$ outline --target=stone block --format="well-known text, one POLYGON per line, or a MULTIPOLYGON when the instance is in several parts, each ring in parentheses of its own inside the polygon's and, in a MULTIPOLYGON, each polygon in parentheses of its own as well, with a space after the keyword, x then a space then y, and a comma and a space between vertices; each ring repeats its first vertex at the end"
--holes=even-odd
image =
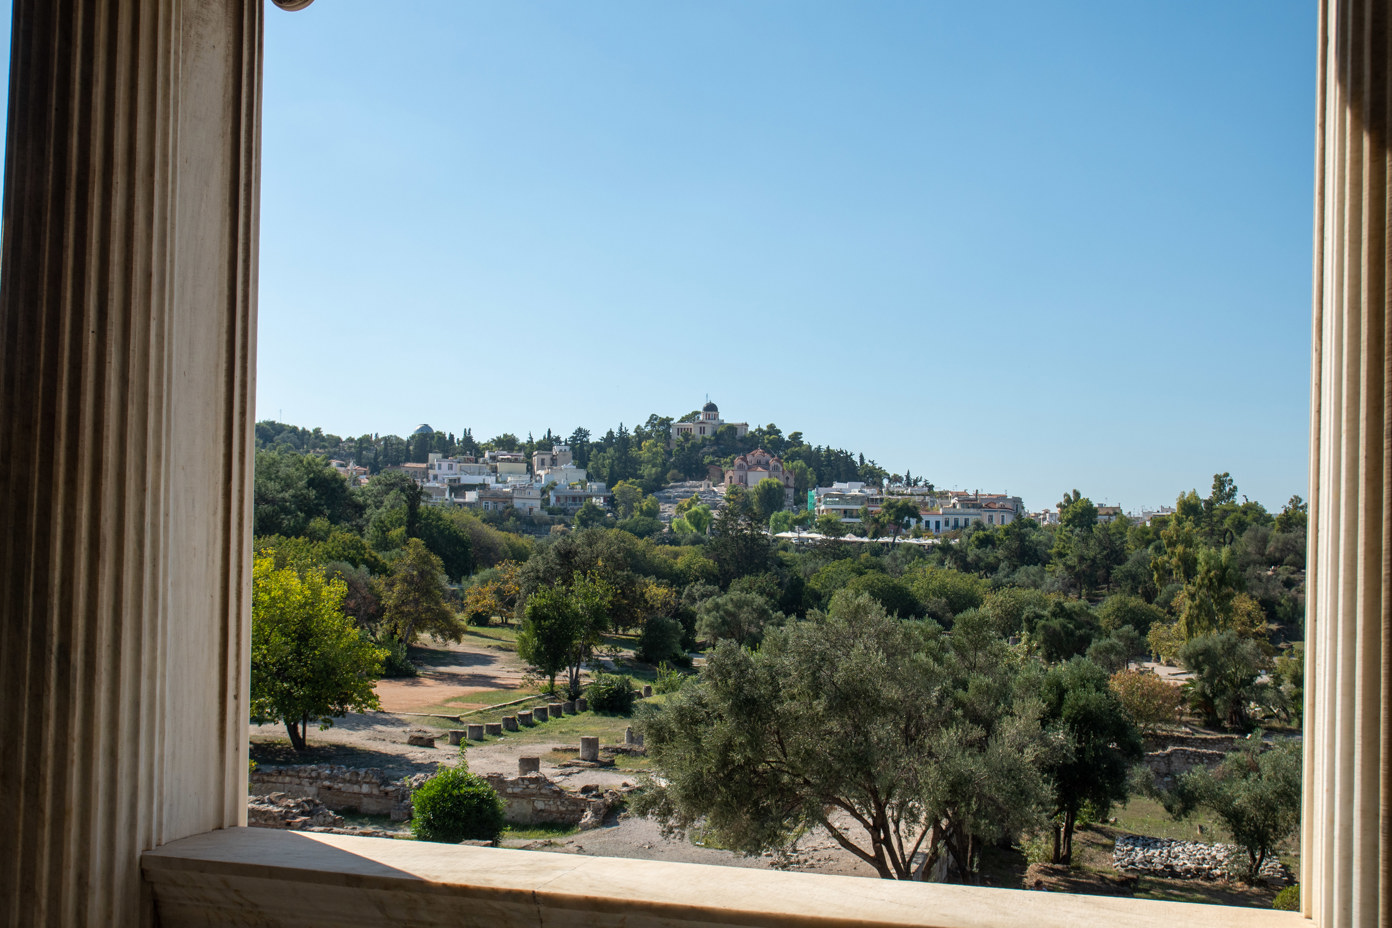
POLYGON ((484 724, 469 724, 467 727, 467 736, 470 741, 478 741, 484 738, 484 724))
POLYGON ((432 748, 436 746, 436 740, 434 736, 426 734, 410 734, 407 742, 408 746, 428 747, 432 748))
POLYGON ((540 757, 519 757, 518 762, 518 768, 519 776, 523 776, 536 775, 540 773, 540 757))
POLYGON ((532 714, 536 722, 547 721, 549 717, 549 712, 548 707, 543 706, 539 706, 532 709, 532 714))
POLYGON ((582 697, 578 697, 575 701, 576 709, 577 712, 584 712, 588 710, 588 702, 586 698, 582 697))
POLYGON ((599 759, 599 738, 592 736, 582 736, 580 740, 580 760, 584 761, 597 762, 599 759))
POLYGON ((569 701, 562 703, 562 709, 565 715, 572 715, 576 714, 576 704, 572 701, 569 701))
POLYGON ((452 746, 459 746, 465 734, 464 730, 457 729, 455 730, 450 730, 448 734, 448 743, 452 746))
POLYGON ((484 723, 484 733, 489 736, 500 736, 503 731, 503 727, 501 723, 484 723))
POLYGON ((530 710, 522 710, 517 713, 516 718, 519 725, 525 725, 530 726, 534 724, 534 713, 530 710))
POLYGON ((641 694, 643 698, 647 698, 653 696, 653 687, 650 685, 644 685, 641 690, 641 694))
POLYGON ((560 718, 564 716, 563 707, 563 703, 558 702, 548 704, 547 708, 551 718, 560 718))
POLYGON ((517 716, 505 716, 502 720, 501 725, 502 729, 512 732, 519 732, 519 721, 517 716))

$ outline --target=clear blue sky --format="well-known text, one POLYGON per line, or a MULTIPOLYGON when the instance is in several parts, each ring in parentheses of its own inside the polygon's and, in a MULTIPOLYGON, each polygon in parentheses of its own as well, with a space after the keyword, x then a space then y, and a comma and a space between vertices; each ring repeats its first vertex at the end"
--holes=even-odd
POLYGON ((407 432, 419 423, 475 435, 603 429, 696 409, 708 393, 728 419, 775 424, 946 486, 1020 493, 1031 508, 1053 504, 1067 488, 1129 508, 1161 504, 1230 470, 1242 492, 1276 509, 1294 492, 1306 496, 1316 13, 1307 1, 992 3, 706 0, 699 3, 322 0, 300 14, 266 9, 258 415, 344 434, 407 432))

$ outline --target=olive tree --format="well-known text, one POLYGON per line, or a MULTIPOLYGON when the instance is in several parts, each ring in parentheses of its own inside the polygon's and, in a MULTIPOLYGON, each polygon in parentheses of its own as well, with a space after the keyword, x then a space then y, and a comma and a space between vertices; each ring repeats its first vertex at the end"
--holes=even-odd
POLYGON ((724 845, 749 854, 790 846, 804 829, 822 826, 841 847, 872 866, 882 878, 913 880, 948 871, 970 881, 981 842, 1009 837, 1038 822, 1048 791, 1039 763, 1049 748, 1030 683, 986 618, 968 615, 948 634, 935 624, 890 619, 869 595, 836 594, 826 615, 813 610, 806 621, 768 630, 757 653, 724 639, 712 652, 698 677, 660 706, 643 704, 639 719, 656 773, 635 805, 671 832, 700 824, 724 845))
POLYGON ((1214 771, 1198 766, 1181 777, 1174 792, 1165 797, 1167 806, 1176 819, 1183 818, 1196 808, 1205 807, 1214 813, 1247 855, 1247 879, 1256 880, 1264 863, 1279 843, 1289 837, 1299 824, 1301 807, 1301 756, 1299 741, 1287 740, 1266 749, 1258 732, 1253 734, 1239 750, 1229 753, 1214 771))

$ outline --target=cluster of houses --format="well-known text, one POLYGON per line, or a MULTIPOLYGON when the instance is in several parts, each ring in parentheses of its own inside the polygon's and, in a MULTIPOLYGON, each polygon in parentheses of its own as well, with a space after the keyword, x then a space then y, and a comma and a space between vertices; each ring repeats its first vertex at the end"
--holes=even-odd
POLYGON ((860 482, 838 482, 827 488, 819 487, 809 492, 809 500, 817 516, 834 515, 844 524, 854 527, 862 523, 864 512, 872 515, 879 512, 888 500, 906 499, 918 506, 918 519, 910 521, 910 528, 919 528, 923 534, 936 535, 964 529, 974 523, 983 523, 990 526, 1007 525, 1026 514, 1020 497, 976 491, 935 491, 924 488, 898 487, 882 488, 860 482))
MULTIPOLYGON (((389 469, 406 473, 422 487, 428 501, 441 505, 456 505, 488 511, 516 510, 527 515, 548 507, 574 513, 589 501, 604 509, 612 508, 612 494, 604 482, 588 479, 585 469, 575 465, 570 447, 559 443, 547 451, 537 450, 529 461, 519 452, 487 451, 482 457, 429 455, 426 463, 408 463, 389 469)), ((1044 524, 1058 524, 1058 510, 1026 511, 1020 496, 976 491, 939 491, 918 487, 894 486, 882 487, 859 482, 840 482, 808 490, 805 506, 818 516, 833 515, 853 530, 862 523, 864 514, 878 513, 888 500, 907 499, 916 505, 919 515, 908 527, 920 530, 914 534, 933 536, 962 530, 975 523, 999 527, 1026 517, 1044 524)), ((794 499, 796 482, 779 457, 761 448, 736 457, 725 471, 714 468, 709 480, 659 490, 663 521, 670 521, 677 495, 695 493, 714 508, 722 504, 725 492, 734 485, 752 489, 768 478, 784 485, 785 503, 789 508, 803 509, 803 501, 794 499)), ((671 425, 672 444, 685 437, 709 441, 722 427, 732 427, 740 437, 748 432, 748 423, 728 423, 721 419, 717 405, 707 401, 696 419, 671 425)), ((366 481, 367 469, 337 460, 329 463, 350 481, 366 481)), ((1123 514, 1120 506, 1098 506, 1098 521, 1109 522, 1123 514)), ((1144 522, 1168 510, 1138 514, 1144 522)))
MULTIPOLYGON (((546 451, 537 451, 530 462, 520 452, 488 451, 480 458, 466 455, 447 457, 438 453, 429 453, 426 463, 407 463, 385 469, 406 474, 422 488, 427 502, 442 505, 455 505, 487 511, 516 510, 525 514, 535 513, 544 507, 557 507, 570 511, 578 510, 589 500, 606 509, 612 505, 612 495, 603 482, 588 480, 585 469, 575 466, 570 448, 562 443, 546 451)), ((367 470, 336 459, 329 464, 351 481, 366 481, 367 470)))

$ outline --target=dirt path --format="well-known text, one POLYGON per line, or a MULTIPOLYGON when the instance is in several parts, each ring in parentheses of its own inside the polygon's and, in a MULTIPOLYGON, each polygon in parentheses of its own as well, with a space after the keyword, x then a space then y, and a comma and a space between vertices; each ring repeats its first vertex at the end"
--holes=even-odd
POLYGON ((524 667, 514 652, 499 643, 484 644, 467 637, 464 643, 432 643, 429 647, 412 648, 411 656, 418 669, 418 677, 385 679, 378 682, 376 690, 384 712, 408 712, 440 705, 447 700, 479 692, 520 687, 524 678, 524 667))

